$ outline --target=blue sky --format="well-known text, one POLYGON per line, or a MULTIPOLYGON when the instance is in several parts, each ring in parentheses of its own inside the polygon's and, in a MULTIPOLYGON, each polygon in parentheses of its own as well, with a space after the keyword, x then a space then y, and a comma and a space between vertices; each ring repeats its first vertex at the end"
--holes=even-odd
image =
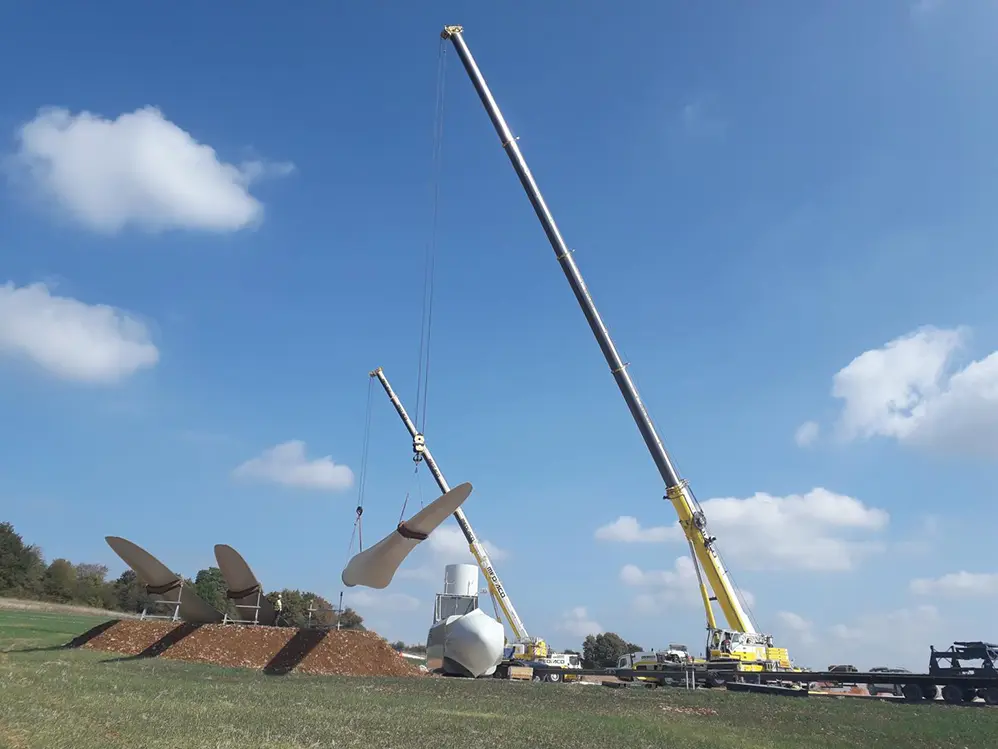
MULTIPOLYGON (((929 644, 988 636, 998 578, 972 519, 989 517, 998 451, 998 347, 995 189, 994 3, 722 3, 690 9, 675 3, 438 3, 431 12, 400 3, 358 6, 175 3, 161 10, 118 3, 4 7, 1 64, 20 73, 0 104, 5 176, 0 208, 0 402, 5 426, 0 454, 0 513, 47 554, 123 568, 102 537, 122 534, 188 574, 212 563, 215 542, 235 545, 268 587, 303 587, 337 597, 359 490, 318 458, 360 470, 369 371, 380 364, 411 411, 415 406, 424 253, 431 231, 436 66, 441 26, 460 22, 666 442, 707 512, 736 582, 749 593, 758 628, 773 632, 801 662, 923 665, 929 644), (238 466, 289 440, 304 443, 304 465, 262 476, 233 475, 238 466), (801 446, 794 433, 813 420, 818 437, 801 446)), ((651 648, 679 640, 700 648, 703 618, 659 478, 493 130, 453 50, 448 48, 427 439, 450 482, 476 485, 464 510, 494 551, 505 584, 530 632, 565 648, 597 625, 651 648)), ((372 625, 389 638, 423 639, 445 563, 466 559, 450 520, 434 543, 415 551, 388 591, 347 594, 372 625)), ((429 475, 414 483, 407 434, 380 390, 374 392, 364 534, 372 542, 395 527, 405 495, 436 497, 429 475)))

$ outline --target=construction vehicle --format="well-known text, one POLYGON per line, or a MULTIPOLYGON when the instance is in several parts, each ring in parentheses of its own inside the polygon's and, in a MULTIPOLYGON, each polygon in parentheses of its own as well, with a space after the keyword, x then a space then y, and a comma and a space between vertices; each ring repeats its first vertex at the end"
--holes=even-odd
POLYGON ((718 552, 715 536, 709 533, 706 516, 685 479, 680 478, 672 459, 666 450, 596 307, 570 250, 563 238, 520 151, 519 147, 463 37, 463 27, 452 25, 444 27, 441 38, 452 42, 531 204, 606 360, 612 374, 664 482, 666 499, 672 503, 690 548, 706 613, 708 635, 706 650, 707 660, 718 665, 722 670, 751 671, 787 670, 793 668, 787 649, 774 647, 771 635, 758 633, 740 599, 718 552), (727 628, 718 627, 711 602, 717 602, 727 623, 727 628))
MULTIPOLYGON (((662 650, 640 651, 621 656, 616 665, 616 670, 651 671, 655 672, 672 671, 679 673, 697 666, 697 661, 689 652, 685 645, 670 644, 668 648, 662 650)), ((633 678, 640 680, 649 680, 649 677, 636 677, 624 676, 619 678, 623 681, 629 681, 633 678)))
MULTIPOLYGON (((477 538, 463 510, 459 507, 453 514, 467 542, 470 550, 485 578, 494 603, 502 612, 514 635, 515 641, 508 645, 504 658, 508 660, 524 660, 565 668, 581 668, 578 656, 551 652, 545 640, 530 635, 515 609, 485 548, 477 538)), ((392 388, 382 368, 378 367, 369 376, 377 378, 389 399, 412 437, 413 461, 425 463, 444 494, 450 490, 447 482, 428 447, 424 436, 419 432, 392 388)))

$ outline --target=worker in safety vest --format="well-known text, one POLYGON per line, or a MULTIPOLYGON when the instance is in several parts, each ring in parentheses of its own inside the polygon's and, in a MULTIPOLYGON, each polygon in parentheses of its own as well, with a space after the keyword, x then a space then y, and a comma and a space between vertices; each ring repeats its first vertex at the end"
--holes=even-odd
POLYGON ((278 594, 275 604, 276 615, 275 620, 279 620, 282 612, 283 606, 281 593, 278 594))

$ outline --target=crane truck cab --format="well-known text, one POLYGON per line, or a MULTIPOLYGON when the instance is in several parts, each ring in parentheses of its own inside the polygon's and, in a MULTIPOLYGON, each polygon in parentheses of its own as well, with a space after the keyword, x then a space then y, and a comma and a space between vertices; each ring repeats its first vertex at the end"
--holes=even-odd
POLYGON ((792 666, 787 649, 773 647, 773 636, 759 633, 747 633, 724 629, 708 628, 707 662, 735 663, 738 671, 755 672, 777 670, 791 670, 792 666))

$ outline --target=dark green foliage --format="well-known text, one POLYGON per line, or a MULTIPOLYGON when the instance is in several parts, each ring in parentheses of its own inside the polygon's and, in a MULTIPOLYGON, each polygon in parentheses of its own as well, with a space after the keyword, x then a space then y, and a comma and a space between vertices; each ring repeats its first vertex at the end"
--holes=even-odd
POLYGON ((3 521, 0 525, 0 596, 35 598, 40 593, 41 579, 45 569, 40 548, 26 545, 20 535, 16 533, 11 523, 3 521))
POLYGON ((226 612, 237 618, 250 617, 253 612, 244 610, 241 612, 235 608, 231 601, 227 597, 227 586, 219 567, 210 567, 198 571, 193 586, 198 596, 220 611, 226 612))
POLYGON ((351 608, 347 607, 338 615, 334 606, 321 596, 312 592, 293 589, 284 589, 278 592, 269 592, 266 597, 276 606, 279 593, 281 597, 282 607, 277 621, 280 626, 302 627, 307 626, 322 626, 335 627, 339 618, 340 628, 364 630, 363 618, 351 608))
POLYGON ((643 650, 640 646, 627 642, 613 631, 596 635, 588 635, 585 639, 583 645, 583 665, 587 668, 604 668, 616 666, 618 659, 624 655, 643 650))
POLYGON ((115 581, 111 584, 115 603, 111 608, 130 613, 140 613, 154 600, 145 591, 144 587, 139 581, 134 571, 129 568, 115 581))

